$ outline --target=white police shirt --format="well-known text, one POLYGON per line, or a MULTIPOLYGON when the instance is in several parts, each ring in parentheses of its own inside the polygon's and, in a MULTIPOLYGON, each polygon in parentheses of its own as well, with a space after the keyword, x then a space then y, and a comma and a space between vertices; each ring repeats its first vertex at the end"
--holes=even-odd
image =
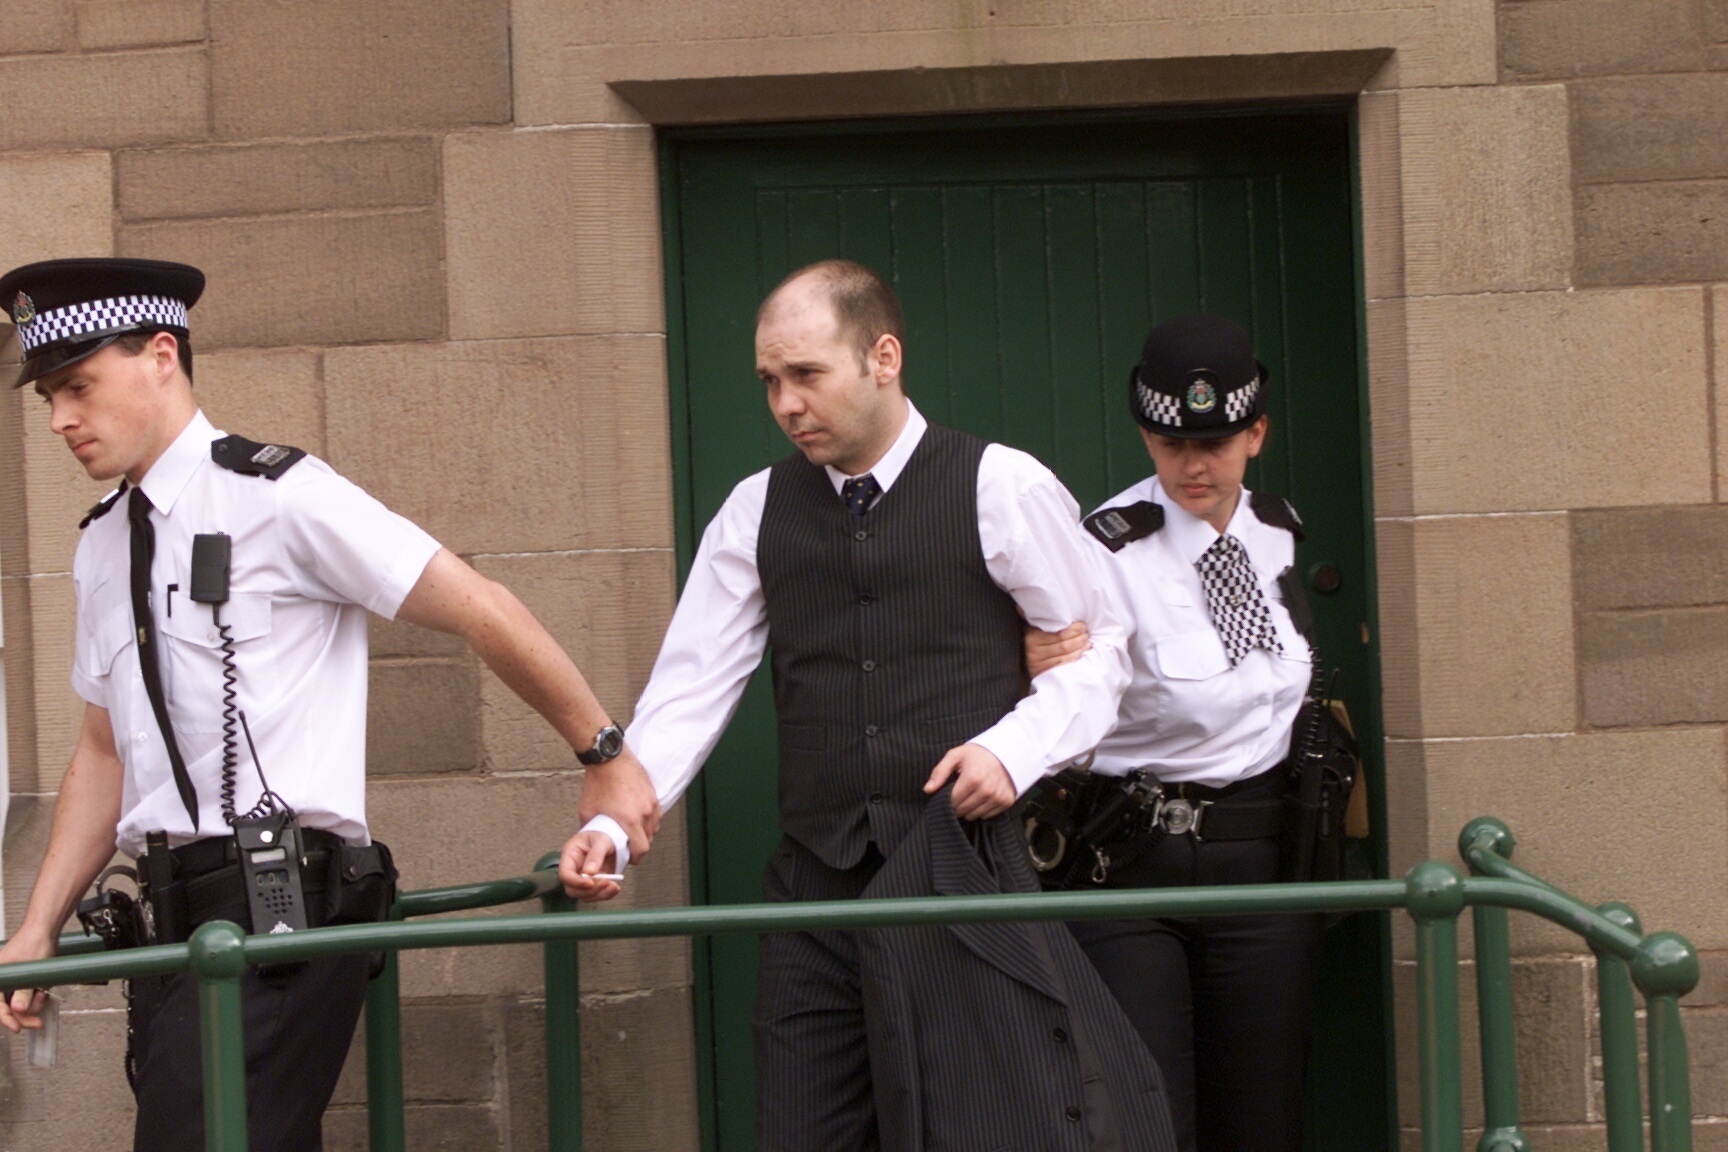
MULTIPOLYGON (((993 726, 970 739, 995 754, 1021 794, 1050 770, 1085 754, 1109 728, 1128 675, 1124 629, 1103 588, 1100 566, 1078 522, 1078 505, 1054 474, 1028 454, 994 443, 984 448, 977 479, 978 532, 987 571, 1035 626, 1056 631, 1082 619, 1089 624, 1093 648, 1079 660, 1036 677, 1030 694, 993 726)), ((668 807, 684 792, 724 732, 766 648, 768 623, 755 550, 770 477, 766 469, 739 482, 707 528, 647 686, 639 700, 626 740, 648 772, 663 807, 668 807)), ((910 403, 907 423, 886 455, 869 471, 885 493, 895 484, 929 424, 910 403)), ((629 860, 622 830, 611 818, 599 815, 583 829, 607 831, 618 848, 618 867, 629 860)), ((838 495, 848 476, 831 467, 826 469, 838 495)))
MULTIPOLYGON (((142 478, 156 539, 150 586, 166 706, 199 803, 201 825, 197 834, 176 787, 164 743, 145 689, 135 640, 130 589, 130 531, 125 496, 84 530, 72 567, 77 619, 72 687, 84 700, 108 711, 125 773, 117 844, 133 856, 143 851, 146 831, 164 829, 174 844, 228 833, 221 809, 223 656, 211 606, 188 598, 194 534, 222 532, 233 538, 229 601, 218 610, 234 641, 238 697, 270 786, 298 812, 303 826, 332 832, 355 844, 368 842, 364 800, 369 611, 391 618, 440 546, 429 534, 389 510, 315 457, 305 457, 275 480, 235 473, 212 462, 210 443, 222 436, 200 412, 142 478)), ((257 769, 242 733, 238 738, 236 809, 246 811, 261 795, 257 769)))
POLYGON ((1097 748, 1093 771, 1115 775, 1146 767, 1162 781, 1224 786, 1275 767, 1288 753, 1293 723, 1311 678, 1310 648, 1294 626, 1276 578, 1294 562, 1294 539, 1288 531, 1262 523, 1250 509, 1249 491, 1244 487, 1226 531, 1243 544, 1268 605, 1282 652, 1253 649, 1233 668, 1209 613, 1196 563, 1221 533, 1171 500, 1154 475, 1101 504, 1101 510, 1151 500, 1162 507, 1166 520, 1161 530, 1131 542, 1114 553, 1093 541, 1105 563, 1114 599, 1131 630, 1129 649, 1134 675, 1121 703, 1118 724, 1097 748))

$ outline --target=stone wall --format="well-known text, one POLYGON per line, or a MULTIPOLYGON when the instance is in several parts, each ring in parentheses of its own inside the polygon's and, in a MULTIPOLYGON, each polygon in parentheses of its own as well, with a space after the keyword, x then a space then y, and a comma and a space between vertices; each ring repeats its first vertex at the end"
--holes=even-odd
MULTIPOLYGON (((1728 340, 1727 4, 1714 0, 895 0, 869 4, 700 0, 12 0, 0 7, 1 260, 112 252, 190 259, 211 271, 210 297, 195 313, 199 392, 219 424, 311 447, 521 593, 570 649, 621 718, 642 684, 672 600, 671 499, 653 127, 670 124, 1340 96, 1358 99, 1372 440, 1393 866, 1452 853, 1458 827, 1484 810, 1512 822, 1523 862, 1583 897, 1632 901, 1650 926, 1686 931, 1706 953, 1705 986, 1688 1002, 1699 1113, 1728 1118, 1728 746, 1728 577, 1720 366, 1728 340)), ((376 628, 372 808, 416 886, 518 871, 568 831, 577 783, 569 753, 459 648, 405 627, 376 628)), ((66 687, 71 526, 98 491, 45 431, 36 400, 0 405, 0 576, 14 801, 5 856, 9 914, 20 909, 77 716, 66 687)), ((408 963, 411 1125, 416 1147, 533 1147, 538 1125, 535 957, 502 951, 418 956, 408 963)), ((587 953, 590 1144, 610 1148, 695 1145, 688 951, 662 943, 587 953)), ((1515 918, 1527 1122, 1554 1148, 1601 1146, 1590 962, 1564 934, 1515 918)), ((74 1141, 121 1116, 113 993, 78 992, 54 1076, 21 1071, 0 1107, 0 1145, 74 1141), (102 1086, 104 1109, 66 1107, 84 1085, 102 1086)), ((687 891, 676 817, 631 899, 675 902, 687 891)), ((353 1068, 329 1125, 338 1148, 363 1139, 353 1068)), ((1401 1113, 1408 1133, 1416 1117, 1408 994, 1401 996, 1401 1113)), ((1411 951, 1400 925, 1397 977, 1407 991, 1411 951)), ((1700 1145, 1728 1145, 1728 1124, 1710 1124, 1700 1145)))

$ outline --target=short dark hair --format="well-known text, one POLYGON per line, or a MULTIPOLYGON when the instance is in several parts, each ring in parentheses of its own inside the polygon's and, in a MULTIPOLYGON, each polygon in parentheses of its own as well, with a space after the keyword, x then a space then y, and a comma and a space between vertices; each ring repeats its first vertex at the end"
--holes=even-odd
POLYGON ((883 335, 891 335, 904 346, 905 325, 902 307, 893 288, 872 269, 851 260, 828 259, 805 266, 787 275, 765 299, 757 314, 759 324, 770 302, 791 282, 807 276, 816 277, 834 313, 842 334, 851 341, 861 367, 867 364, 870 351, 883 335))
MULTIPOLYGON (((159 332, 168 330, 159 329, 155 331, 138 331, 126 333, 116 338, 113 344, 129 356, 136 356, 142 353, 149 342, 159 332)), ((193 353, 188 339, 171 332, 167 333, 176 338, 179 362, 189 381, 193 375, 193 353)))

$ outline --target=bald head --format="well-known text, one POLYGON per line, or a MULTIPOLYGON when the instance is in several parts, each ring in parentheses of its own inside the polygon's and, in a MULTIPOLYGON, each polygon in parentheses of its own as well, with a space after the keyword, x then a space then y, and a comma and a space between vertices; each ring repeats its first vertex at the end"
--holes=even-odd
POLYGON ((820 306, 829 309, 841 337, 853 349, 861 369, 866 366, 873 350, 884 335, 891 335, 900 346, 904 344, 904 315, 894 290, 870 268, 852 261, 835 259, 811 264, 792 272, 765 298, 758 311, 758 327, 777 313, 820 306))

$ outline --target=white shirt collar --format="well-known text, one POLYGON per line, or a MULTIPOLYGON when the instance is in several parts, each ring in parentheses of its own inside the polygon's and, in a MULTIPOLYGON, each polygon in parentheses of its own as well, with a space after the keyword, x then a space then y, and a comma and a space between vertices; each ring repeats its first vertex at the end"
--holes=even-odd
POLYGON ((211 442, 221 436, 200 409, 175 440, 152 465, 138 486, 144 491, 154 509, 166 516, 200 464, 209 459, 211 442))
MULTIPOLYGON (((1207 522, 1184 509, 1163 489, 1162 482, 1154 478, 1152 497, 1165 511, 1164 533, 1181 558, 1189 564, 1195 563, 1222 535, 1207 522)), ((1228 533, 1243 541, 1246 533, 1251 535, 1257 522, 1250 509, 1250 491, 1244 486, 1239 493, 1237 504, 1230 521, 1226 526, 1228 533)))
MULTIPOLYGON (((908 413, 906 422, 894 443, 879 461, 865 473, 873 476, 884 494, 889 490, 902 472, 928 427, 928 422, 908 399, 907 404, 908 413)), ((824 466, 837 494, 842 492, 842 487, 846 480, 854 478, 830 466, 824 466)))

